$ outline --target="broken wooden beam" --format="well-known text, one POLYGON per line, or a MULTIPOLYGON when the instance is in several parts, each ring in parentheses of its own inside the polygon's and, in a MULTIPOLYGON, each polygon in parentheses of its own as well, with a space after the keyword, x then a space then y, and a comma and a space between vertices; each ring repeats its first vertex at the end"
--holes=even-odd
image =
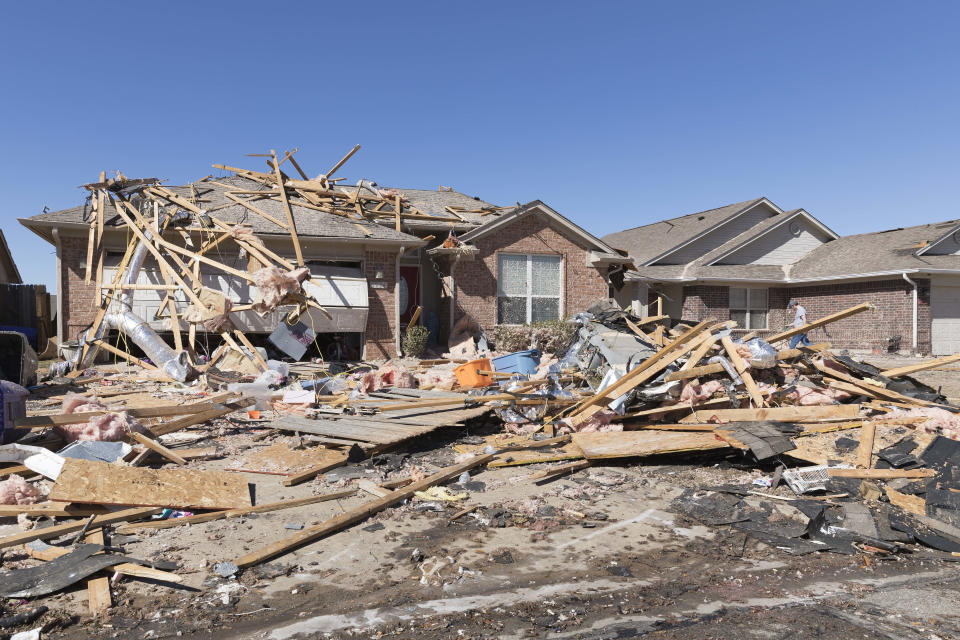
POLYGON ((886 479, 907 478, 909 479, 933 477, 936 472, 932 469, 856 469, 834 468, 828 470, 828 475, 832 477, 841 477, 861 479, 886 479))
POLYGON ((464 472, 488 462, 494 457, 491 453, 472 458, 459 464, 447 467, 422 480, 413 483, 402 489, 394 491, 389 495, 374 500, 330 519, 321 524, 305 529, 293 536, 278 541, 240 557, 234 563, 241 568, 246 568, 266 561, 364 520, 371 515, 400 502, 417 492, 424 490, 458 476, 464 472))
POLYGON ((817 328, 874 308, 871 303, 862 303, 842 311, 826 316, 810 323, 775 334, 767 338, 766 341, 771 344, 775 342, 808 332, 813 329, 817 328))
POLYGON ((702 423, 708 420, 716 419, 722 422, 757 421, 768 421, 789 422, 806 421, 826 419, 853 419, 858 417, 860 412, 860 404, 843 404, 839 405, 811 406, 794 406, 759 408, 700 410, 680 419, 679 423, 702 423))
MULTIPOLYGON (((86 526, 87 520, 76 521, 28 531, 11 535, 0 539, 0 549, 8 548, 36 540, 47 540, 59 537, 68 533, 78 532, 86 526)), ((161 512, 162 507, 151 507, 149 508, 133 508, 102 515, 97 515, 93 520, 93 526, 102 526, 130 520, 139 520, 161 512)))
POLYGON ((939 366, 955 362, 960 361, 960 353, 926 361, 921 363, 880 371, 880 375, 889 378, 899 377, 935 368, 939 366))

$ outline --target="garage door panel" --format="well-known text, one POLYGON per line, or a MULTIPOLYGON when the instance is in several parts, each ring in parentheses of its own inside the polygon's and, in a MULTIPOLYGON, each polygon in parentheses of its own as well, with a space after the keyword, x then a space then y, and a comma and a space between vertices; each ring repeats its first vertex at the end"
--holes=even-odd
POLYGON ((947 355, 960 352, 960 285, 945 285, 935 284, 931 289, 932 341, 932 350, 935 355, 947 355))

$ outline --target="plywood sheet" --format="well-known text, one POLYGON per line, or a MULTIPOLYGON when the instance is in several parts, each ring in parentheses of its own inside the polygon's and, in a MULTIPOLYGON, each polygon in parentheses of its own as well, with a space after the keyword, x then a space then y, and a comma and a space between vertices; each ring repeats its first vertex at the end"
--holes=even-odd
POLYGON ((243 461, 228 470, 233 471, 279 475, 293 475, 314 467, 347 459, 347 453, 342 450, 329 449, 321 446, 296 449, 285 442, 280 442, 248 454, 243 461))
POLYGON ((711 432, 682 432, 645 430, 641 431, 590 433, 573 434, 573 443, 579 447, 587 459, 593 459, 648 456, 661 454, 700 451, 728 448, 728 444, 719 439, 711 432))
MULTIPOLYGON (((843 431, 822 433, 817 435, 798 437, 792 439, 797 448, 784 454, 816 465, 833 464, 847 464, 852 466, 856 465, 858 449, 855 447, 839 451, 834 443, 840 438, 847 438, 859 442, 862 429, 857 428, 843 431)), ((910 453, 919 454, 936 436, 918 430, 914 430, 902 425, 886 425, 877 421, 872 458, 875 462, 879 451, 895 444, 905 437, 910 435, 917 443, 917 447, 910 453)))
POLYGON ((49 500, 83 503, 140 506, 158 506, 176 508, 223 509, 251 507, 251 499, 247 481, 240 475, 227 472, 162 469, 157 470, 67 458, 61 472, 49 495, 49 500))
MULTIPOLYGON (((536 448, 522 449, 500 453, 487 465, 491 467, 499 467, 582 459, 584 454, 575 444, 569 442, 559 446, 552 446, 548 445, 536 448)), ((491 446, 495 449, 500 449, 516 445, 529 445, 531 440, 527 437, 517 436, 490 435, 485 437, 483 445, 454 445, 453 449, 460 453, 482 454, 484 447, 491 446)))

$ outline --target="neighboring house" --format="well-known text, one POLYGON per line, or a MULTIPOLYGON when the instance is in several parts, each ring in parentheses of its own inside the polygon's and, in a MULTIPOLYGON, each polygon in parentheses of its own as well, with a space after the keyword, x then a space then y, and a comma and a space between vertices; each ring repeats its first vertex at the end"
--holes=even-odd
POLYGON ((809 321, 863 302, 871 302, 877 309, 845 319, 813 332, 810 339, 830 341, 835 348, 871 350, 893 347, 920 353, 946 354, 960 351, 960 220, 841 237, 803 209, 784 211, 764 197, 609 234, 602 240, 630 255, 637 267, 626 274, 627 285, 616 295, 620 304, 633 304, 638 313, 647 313, 651 302, 662 296, 664 313, 696 321, 709 317, 737 320, 741 332, 757 330, 762 337, 781 330, 793 321, 785 309, 789 299, 795 298, 806 308, 809 321))
MULTIPOLYGON (((623 276, 625 258, 539 201, 509 211, 446 188, 437 191, 397 189, 424 216, 405 216, 400 232, 395 230, 392 216, 377 222, 349 218, 291 204, 305 262, 313 274, 305 286, 334 317, 331 321, 313 310, 303 316, 319 335, 317 344, 323 352, 338 333, 357 356, 372 359, 396 356, 402 331, 418 306, 423 306, 421 321, 443 345, 456 321, 464 312, 473 315, 483 326, 567 317, 609 294, 608 275, 623 276), (452 230, 467 242, 453 255, 440 247, 452 230), (507 284, 498 287, 504 273, 507 284)), ((93 283, 87 285, 85 270, 91 210, 87 205, 42 214, 19 221, 56 247, 58 264, 58 334, 62 340, 73 339, 93 321, 102 296, 93 283)), ((230 224, 247 223, 268 248, 291 261, 295 257, 289 234, 269 219, 226 198, 228 190, 262 190, 263 186, 236 175, 169 188, 230 224)), ((105 217, 103 282, 111 282, 129 239, 118 216, 105 217)), ((169 330, 169 317, 156 317, 166 292, 159 290, 135 290, 133 310, 160 332, 169 330)), ((241 278, 203 266, 204 285, 221 291, 235 301, 253 299, 249 284, 241 278)), ((247 333, 269 333, 283 318, 282 308, 264 320, 249 310, 233 313, 235 322, 247 333)), ((229 241, 221 243, 214 258, 241 271, 249 265, 236 246, 229 241)), ((282 204, 269 198, 251 202, 254 208, 276 219, 285 219, 282 204)), ((154 260, 148 259, 137 284, 158 285, 164 283, 154 260)), ((181 313, 190 305, 179 291, 176 308, 181 313)), ((189 229, 195 246, 199 246, 202 229, 189 229)), ((368 190, 373 186, 364 181, 361 188, 368 190)), ((357 187, 337 187, 349 192, 357 187)))
POLYGON ((22 284, 22 279, 13 258, 2 230, 0 230, 0 284, 22 284))

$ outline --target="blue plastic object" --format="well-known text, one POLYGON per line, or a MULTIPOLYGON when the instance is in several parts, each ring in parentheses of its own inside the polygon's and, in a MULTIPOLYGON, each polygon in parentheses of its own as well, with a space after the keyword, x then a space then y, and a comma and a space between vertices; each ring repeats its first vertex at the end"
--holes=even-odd
POLYGON ((491 359, 491 363, 495 371, 499 372, 512 373, 533 374, 540 363, 540 351, 534 350, 521 351, 491 359))

